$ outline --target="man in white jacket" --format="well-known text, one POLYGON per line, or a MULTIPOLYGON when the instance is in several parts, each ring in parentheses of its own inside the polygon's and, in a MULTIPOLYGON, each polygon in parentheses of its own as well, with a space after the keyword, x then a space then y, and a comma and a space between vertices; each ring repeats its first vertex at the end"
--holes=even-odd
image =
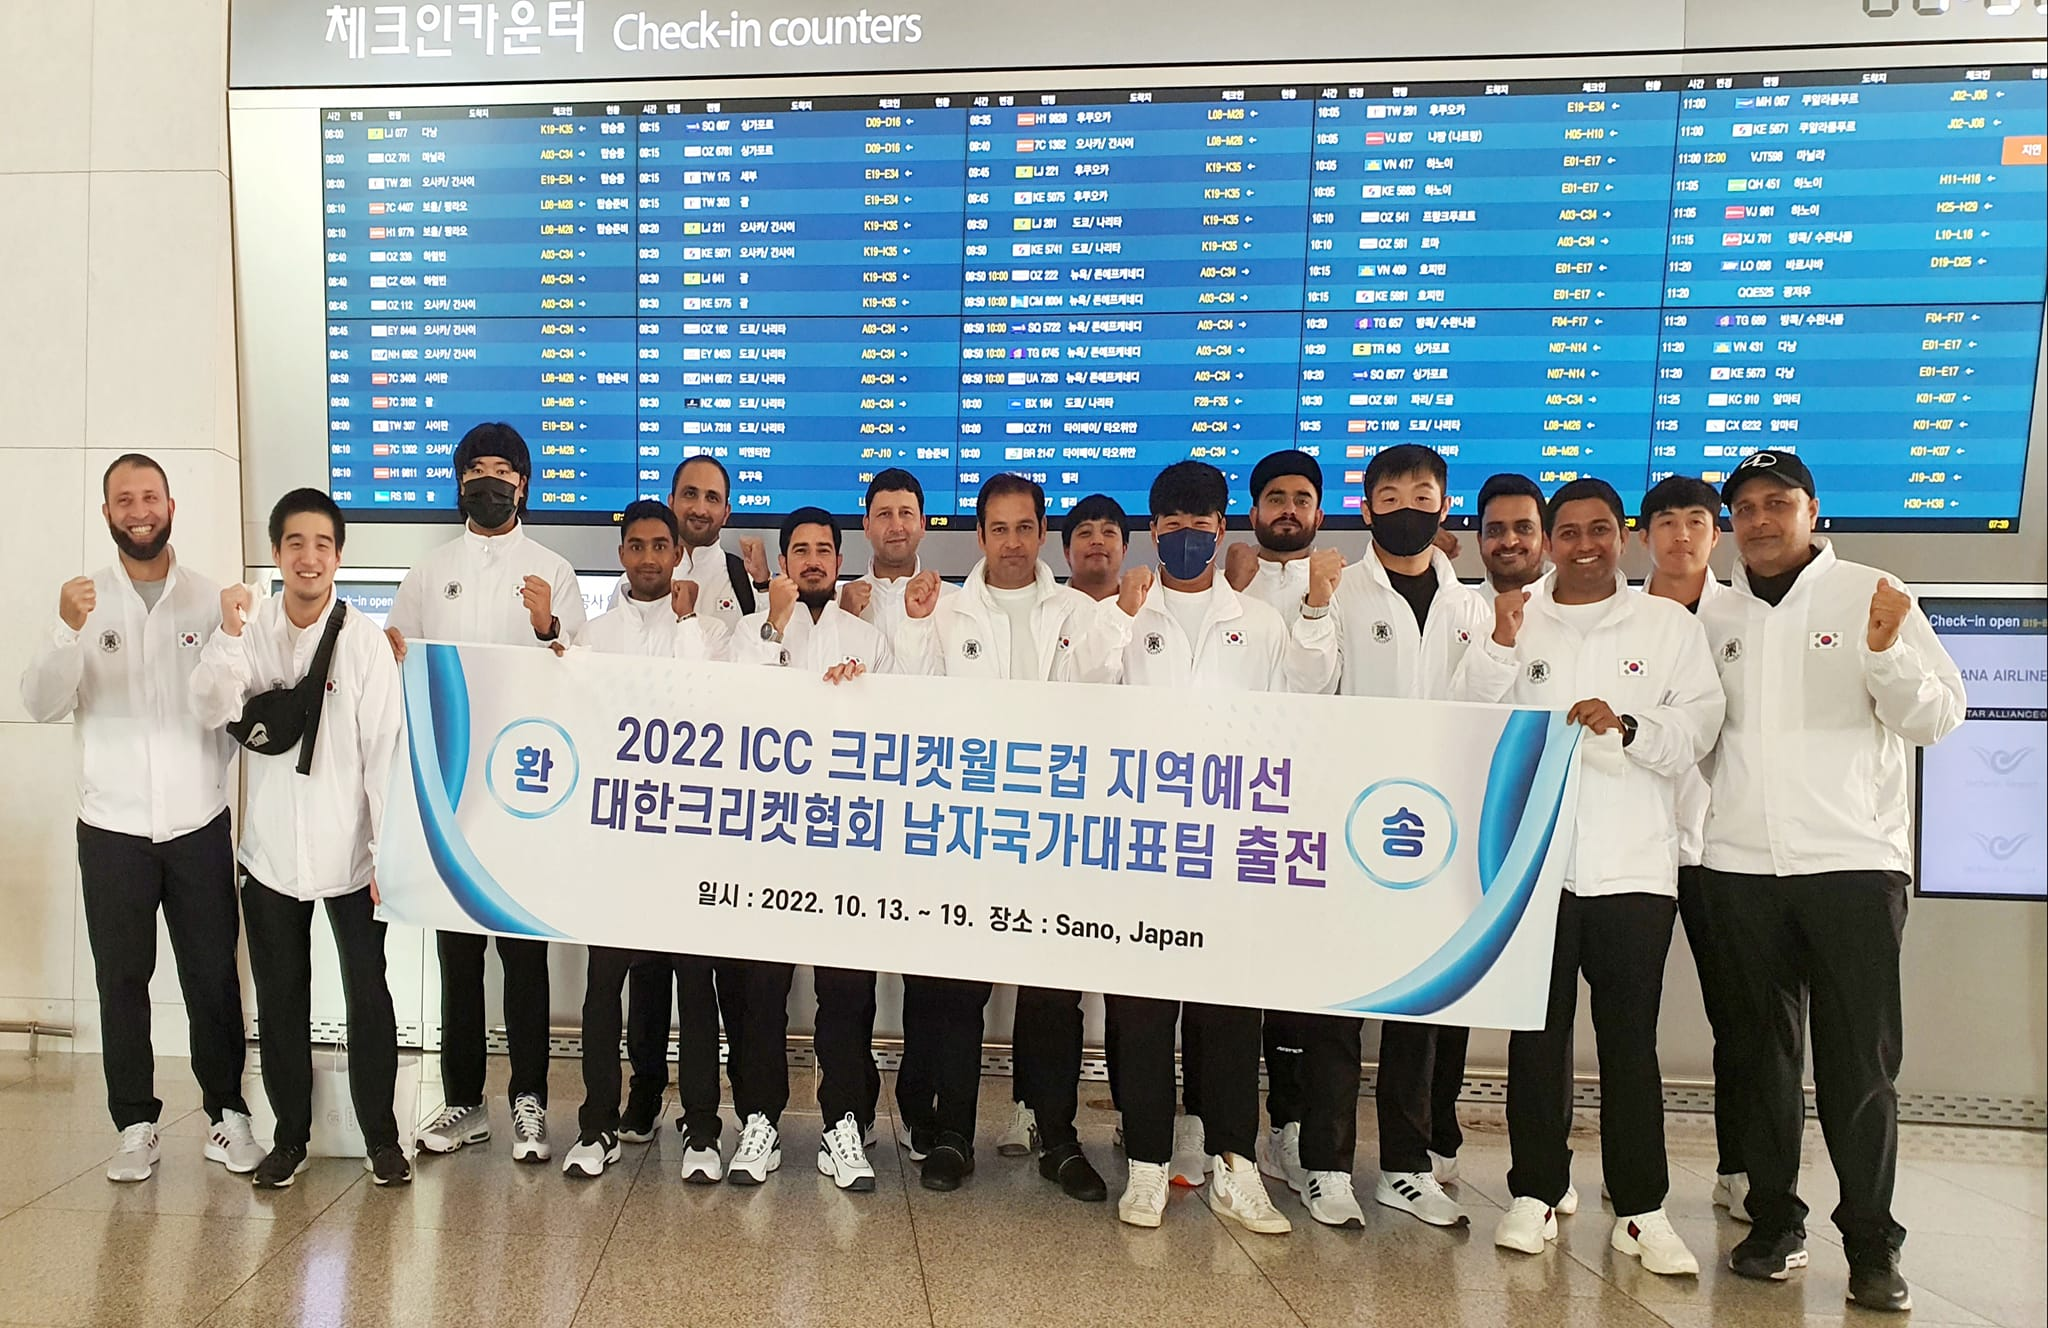
MULTIPOLYGON (((840 608, 879 629, 891 639, 892 649, 906 619, 906 596, 909 585, 924 572, 919 553, 926 526, 923 485, 912 472, 892 466, 875 474, 864 495, 862 529, 870 548, 869 569, 840 588, 840 608)), ((953 594, 956 588, 933 577, 941 596, 953 594)))
MULTIPOLYGON (((1331 601, 1343 570, 1341 553, 1329 548, 1312 554, 1302 609, 1291 627, 1266 603, 1234 592, 1218 572, 1229 485, 1220 470, 1192 460, 1163 469, 1150 488, 1151 530, 1159 557, 1158 578, 1148 566, 1128 570, 1111 620, 1126 634, 1121 670, 1125 684, 1206 690, 1328 692, 1336 680, 1338 663, 1331 601)), ((1200 1152, 1209 1159, 1208 1200, 1213 1211, 1257 1233, 1286 1233, 1292 1223, 1271 1204, 1256 1162, 1261 1014, 1259 1010, 1111 994, 1105 1001, 1121 1064, 1112 1068, 1122 1106, 1130 1178, 1118 1208, 1121 1221, 1156 1228, 1164 1212, 1171 1161, 1183 1148, 1175 1133, 1198 1134, 1200 1152), (1200 1113, 1175 1121, 1175 1026, 1179 1022, 1187 1055, 1199 1061, 1200 1113)))
POLYGON ((367 1145, 366 1166, 377 1185, 408 1184, 412 1173, 399 1141, 393 1106, 397 1061, 395 1014, 385 976, 385 924, 376 919, 375 853, 385 805, 387 776, 404 728, 399 675, 389 645, 369 618, 336 600, 333 585, 346 533, 342 515, 327 493, 301 488, 282 497, 269 516, 269 534, 284 590, 257 606, 248 586, 231 585, 220 593, 221 621, 189 677, 190 701, 201 724, 216 728, 241 718, 252 697, 299 683, 314 665, 331 614, 342 614, 316 719, 288 752, 245 755, 246 793, 240 825, 242 900, 261 1023, 263 1081, 277 1121, 273 1146, 251 1177, 257 1188, 288 1188, 306 1167, 312 1117, 310 926, 316 902, 323 904, 337 946, 349 1025, 348 1054, 351 1098, 367 1145), (308 743, 314 746, 306 774, 299 770, 308 743))
POLYGON ((1527 589, 1550 569, 1543 527, 1545 500, 1540 487, 1526 476, 1515 473, 1493 474, 1482 485, 1477 500, 1478 548, 1487 576, 1479 588, 1489 601, 1508 591, 1527 589))
POLYGON ((1962 723, 1966 704, 1961 675, 1909 594, 1882 571, 1837 559, 1829 542, 1812 534, 1819 510, 1811 473, 1793 452, 1761 451, 1742 460, 1722 487, 1740 554, 1730 593, 1702 606, 1700 617, 1728 696, 1728 719, 1708 766, 1711 795, 1703 848, 1708 930, 1740 996, 1738 1053, 1752 1101, 1743 1140, 1753 1231, 1731 1252, 1730 1267, 1743 1276, 1780 1279, 1806 1264, 1803 1205, 1796 1193, 1803 1120, 1802 1080, 1809 1008, 1817 1102, 1842 1200, 1833 1213, 1850 1266, 1849 1298, 1870 1309, 1904 1310, 1911 1294, 1897 1267, 1905 1233, 1890 1211, 1897 1156, 1897 1075, 1903 1048, 1899 964, 1911 867, 1910 748, 1936 743, 1962 723))
MULTIPOLYGON (((586 616, 575 570, 564 558, 529 538, 522 522, 532 470, 527 443, 509 423, 482 423, 467 432, 453 454, 464 530, 409 571, 396 593, 386 632, 401 663, 409 639, 542 647, 577 636, 586 616)), ((419 1133, 420 1147, 438 1154, 490 1139, 491 1123, 485 1099, 485 953, 493 938, 478 934, 443 931, 437 935, 443 997, 441 1058, 446 1105, 419 1133)), ((503 970, 504 1013, 511 1061, 512 1157, 520 1162, 544 1162, 550 1156, 545 1119, 550 1012, 547 943, 539 939, 502 937, 494 939, 503 970)))
POLYGON ((83 906, 100 1002, 107 1103, 121 1143, 105 1174, 118 1183, 149 1179, 159 1158, 149 984, 156 965, 159 909, 170 937, 190 1028, 191 1066, 212 1124, 203 1153, 239 1175, 252 1171, 261 1158, 242 1091, 245 1033, 236 956, 239 932, 226 781, 235 744, 216 727, 199 724, 187 701, 188 680, 205 641, 219 624, 219 587, 178 562, 170 543, 175 506, 164 471, 147 455, 125 453, 103 473, 103 515, 119 556, 111 566, 63 585, 55 624, 43 628, 20 687, 24 708, 36 723, 71 717, 79 756, 77 841, 83 906))
MULTIPOLYGON (((976 502, 977 537, 983 556, 955 594, 935 602, 927 594, 914 594, 898 642, 906 657, 924 661, 919 671, 949 676, 1037 681, 1112 682, 1118 677, 1123 636, 1107 607, 1060 583, 1041 557, 1046 536, 1044 490, 1028 477, 1003 473, 984 482, 976 502)), ((984 982, 906 975, 904 1015, 905 1056, 920 1055, 932 1074, 932 1090, 900 1090, 899 1105, 915 1133, 926 1126, 933 1135, 922 1169, 930 1188, 952 1189, 973 1167, 972 1144, 979 1086, 983 1011, 992 989, 984 982)), ((1107 1185, 1083 1153, 1075 1127, 1082 1044, 1081 992, 1026 987, 1019 990, 1014 1025, 1017 1086, 1043 1146, 1039 1171, 1075 1200, 1105 1200, 1107 1185)))
POLYGON ((1668 1183, 1657 1031, 1663 974, 1676 912, 1676 799, 1680 781, 1711 745, 1722 720, 1723 698, 1699 623, 1669 600, 1633 594, 1618 567, 1627 525, 1619 496, 1604 480, 1578 479, 1561 486, 1546 507, 1546 530, 1555 567, 1531 592, 1503 592, 1494 602, 1495 626, 1480 648, 1467 651, 1452 688, 1452 698, 1568 711, 1568 721, 1583 726, 1577 823, 1559 903, 1545 1026, 1510 1036, 1507 1116, 1513 1162, 1507 1182, 1513 1201, 1496 1230, 1496 1245, 1536 1255, 1557 1235, 1556 1214, 1576 1211, 1577 1197, 1570 1178, 1574 1025, 1581 972, 1591 988, 1601 1085, 1602 1164, 1616 1214, 1609 1244, 1656 1274, 1696 1276, 1699 1264, 1662 1211, 1668 1183))
MULTIPOLYGON (((1706 1013, 1713 1036, 1714 1110, 1718 1173, 1711 1200, 1738 1221, 1749 1220, 1744 1201, 1748 1185, 1742 1154, 1745 1109, 1751 1095, 1735 1053, 1736 1021, 1732 975, 1720 961, 1709 938, 1701 856, 1709 792, 1704 772, 1697 767, 1682 777, 1678 794, 1679 874, 1679 912, 1697 970, 1706 1013)), ((1653 568, 1643 591, 1676 602, 1696 614, 1727 591, 1713 575, 1709 560, 1719 538, 1719 493, 1697 477, 1674 475, 1659 481, 1644 497, 1639 525, 1653 568)))
MULTIPOLYGON (((702 1016, 703 1023, 684 1027, 678 1069, 683 1115, 684 1181, 716 1181, 722 1173, 717 1142, 720 1126, 718 1007, 709 998, 714 960, 698 956, 657 953, 593 945, 588 948, 581 1042, 585 1100, 579 1112, 579 1138, 565 1158, 564 1174, 596 1177, 620 1158, 620 1070, 617 1052, 622 1032, 621 1000, 629 969, 648 963, 660 977, 663 996, 671 970, 707 994, 702 1005, 685 1004, 685 1018, 702 1016)), ((586 625, 575 646, 603 653, 686 660, 716 659, 725 650, 730 634, 723 623, 697 615, 701 587, 693 580, 673 577, 681 556, 680 532, 674 511, 655 500, 638 500, 620 514, 620 558, 627 589, 609 610, 586 625)))

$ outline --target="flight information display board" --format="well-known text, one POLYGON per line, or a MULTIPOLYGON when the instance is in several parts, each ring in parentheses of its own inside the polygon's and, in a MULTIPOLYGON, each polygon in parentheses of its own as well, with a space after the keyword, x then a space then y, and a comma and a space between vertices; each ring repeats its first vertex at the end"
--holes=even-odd
POLYGON ((1056 512, 1099 490, 1141 513, 1152 475, 1176 459, 1209 459, 1233 477, 1233 511, 1259 455, 1297 445, 1323 459, 1328 512, 1356 520, 1363 466, 1383 446, 1419 441, 1447 455, 1459 521, 1488 474, 1518 470, 1549 486, 1586 474, 1610 480, 1631 504, 1665 474, 1718 478, 1759 447, 1793 447, 1816 473, 1825 520, 1840 528, 1998 531, 2016 525, 2048 289, 2048 70, 2006 66, 1463 84, 975 92, 799 99, 323 110, 330 482, 342 506, 388 519, 444 515, 454 502, 453 445, 475 421, 509 419, 534 447, 536 518, 604 522, 636 496, 665 496, 676 463, 708 451, 732 472, 736 520, 767 520, 804 503, 854 513, 874 472, 899 465, 919 475, 933 518, 969 514, 983 479, 1011 470, 1040 480, 1056 512))

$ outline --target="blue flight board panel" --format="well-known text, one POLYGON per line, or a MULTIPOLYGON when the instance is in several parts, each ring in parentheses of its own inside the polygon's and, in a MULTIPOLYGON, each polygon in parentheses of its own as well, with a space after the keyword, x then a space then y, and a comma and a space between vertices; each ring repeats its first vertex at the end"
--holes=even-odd
POLYGON ((1841 529, 2012 530, 2019 513, 2048 285, 2048 70, 2001 66, 1433 84, 978 91, 892 96, 341 109, 323 111, 330 480, 344 508, 395 520, 442 518, 454 504, 453 445, 478 420, 509 419, 535 448, 532 511, 542 520, 605 522, 635 496, 663 496, 681 459, 710 452, 731 471, 736 520, 759 524, 806 503, 852 515, 875 472, 898 465, 920 476, 934 521, 960 524, 988 476, 1022 472, 1044 484, 1054 513, 1099 490, 1142 514, 1151 478, 1173 460, 1208 459, 1232 477, 1234 513, 1258 456, 1295 445, 1323 459, 1330 519, 1356 524, 1364 466, 1384 446, 1424 442, 1449 459, 1457 525, 1488 474, 1515 470, 1550 486, 1587 474, 1611 481, 1629 503, 1672 472, 1718 480, 1751 450, 1798 449, 1818 478, 1825 520, 1841 529))

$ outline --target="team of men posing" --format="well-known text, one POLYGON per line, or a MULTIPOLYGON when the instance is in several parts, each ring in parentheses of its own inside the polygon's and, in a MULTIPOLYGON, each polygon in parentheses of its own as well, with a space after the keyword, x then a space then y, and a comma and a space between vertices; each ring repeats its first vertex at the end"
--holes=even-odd
MULTIPOLYGON (((976 504, 981 560, 957 588, 919 564, 924 495, 907 471, 883 471, 865 495, 868 573, 843 584, 840 524, 818 507, 782 519, 776 574, 758 537, 720 546, 732 499, 721 463, 695 456, 676 469, 669 503, 640 500, 620 514, 620 582, 608 611, 586 622, 573 567, 525 532, 530 454, 510 425, 480 424, 455 451, 464 529, 405 577, 384 633, 333 595, 346 524, 327 494, 298 489, 277 502, 268 526, 283 593, 217 587, 177 563, 169 543, 174 505, 158 464, 131 453, 108 468, 103 509, 119 559, 68 584, 21 685, 35 719, 74 717, 81 753, 79 859, 105 1023, 109 1107, 122 1140, 109 1179, 146 1180, 159 1160, 147 995, 161 908, 188 1003, 193 1063, 212 1125, 205 1156, 269 1189, 289 1186, 306 1165, 311 1122, 310 924, 321 901, 338 945, 350 1027, 350 1082, 377 1185, 411 1180, 390 1100, 397 1059, 373 864, 387 767, 402 735, 398 665, 411 639, 545 646, 806 670, 837 686, 872 672, 1506 703, 1562 710, 1585 729, 1578 822, 1559 910, 1545 1027, 1509 1038, 1510 1207, 1495 1229, 1498 1246, 1538 1254, 1580 1202, 1570 1177, 1574 1021, 1581 974, 1589 985, 1600 1067, 1602 1158, 1614 1249, 1660 1274, 1696 1274, 1698 1262, 1669 1222, 1657 1027, 1666 951, 1682 915, 1715 1036, 1718 1205, 1753 1226, 1730 1257, 1736 1273, 1780 1280, 1807 1262, 1797 1180, 1807 1024, 1855 1301, 1892 1310, 1909 1304, 1892 1213, 1910 745, 1936 742, 1963 718, 1962 680, 1909 596, 1883 573, 1840 560, 1819 536, 1813 478, 1793 453, 1755 453, 1716 490, 1685 476, 1661 481, 1634 515, 1655 569, 1641 593, 1619 571, 1631 515, 1604 481, 1575 479, 1548 496, 1520 475, 1488 479, 1475 512, 1486 583, 1462 585, 1440 545, 1450 504, 1443 458, 1415 444, 1378 452, 1362 477, 1370 547, 1356 564, 1318 543, 1324 480, 1315 458, 1290 450, 1260 460, 1249 482, 1254 541, 1225 545, 1226 477, 1199 461, 1162 470, 1149 494, 1157 566, 1123 567, 1129 520, 1112 499, 1086 498, 1060 524, 1071 577, 1062 584, 1041 556, 1049 530, 1042 488, 1015 474, 989 479, 976 504), (237 969, 237 879, 263 1027, 262 1079, 279 1123, 268 1151, 252 1138, 237 969), (227 771, 236 741, 251 751, 238 851, 228 842, 227 771), (1708 571, 1725 505, 1741 556, 1729 587, 1708 571)), ((1291 1229, 1262 1177, 1283 1181, 1318 1223, 1363 1226, 1353 1184, 1361 1020, 1108 995, 1108 1056, 1129 1175, 1117 1212, 1127 1224, 1158 1226, 1172 1183, 1202 1188, 1216 1213, 1260 1233, 1291 1229), (1268 1128, 1257 1119, 1260 1061, 1269 1073, 1268 1128)), ((674 991, 683 1180, 759 1184, 780 1166, 791 964, 590 947, 583 1011, 584 1099, 564 1170, 593 1177, 660 1128, 674 991), (722 1021, 739 1138, 724 1151, 717 1063, 722 1021), (620 1037, 632 1069, 621 1104, 620 1037)), ((1466 1030, 1388 1021, 1378 1051, 1378 1202, 1444 1228, 1468 1221, 1455 1197, 1466 1030)), ((972 1171, 987 983, 906 975, 896 1111, 925 1188, 955 1190, 972 1171)), ((1014 1115, 1000 1143, 1078 1200, 1108 1197, 1075 1132, 1082 1040, 1081 992, 1025 988, 1017 996, 1014 1115)), ((873 1190, 875 973, 817 967, 818 1171, 846 1191, 873 1190)), ((439 1154, 488 1140, 483 936, 440 933, 444 1106, 417 1135, 439 1154)), ((545 943, 499 937, 514 1159, 545 1161, 549 993, 545 943)))

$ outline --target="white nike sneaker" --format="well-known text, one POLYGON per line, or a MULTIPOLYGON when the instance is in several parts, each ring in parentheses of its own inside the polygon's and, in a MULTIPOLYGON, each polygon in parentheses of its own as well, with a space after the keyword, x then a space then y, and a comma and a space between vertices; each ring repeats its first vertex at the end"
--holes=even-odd
POLYGON ((580 1135, 578 1141, 567 1153, 563 1169, 565 1175, 593 1178, 601 1176, 608 1166, 618 1162, 623 1155, 618 1136, 610 1131, 580 1135))
POLYGON ((1428 1151, 1432 1175, 1440 1187, 1456 1183, 1459 1178, 1459 1163, 1457 1155, 1441 1155, 1432 1151, 1428 1151))
POLYGON ((159 1134, 156 1125, 150 1122, 138 1122, 121 1130, 119 1150, 109 1163, 106 1172, 108 1180, 119 1183, 134 1183, 149 1179, 160 1158, 159 1134))
POLYGON ((465 1146, 486 1141, 492 1136, 488 1106, 484 1104, 460 1106, 450 1104, 443 1107, 439 1113, 419 1130, 417 1137, 418 1146, 428 1152, 446 1154, 465 1146))
POLYGON ((1300 1126, 1298 1122, 1291 1122, 1284 1126, 1268 1130, 1264 1142, 1264 1156, 1259 1160, 1262 1174, 1286 1183, 1297 1195, 1305 1193, 1308 1177, 1300 1162, 1300 1126))
POLYGON ((513 1130, 512 1155, 515 1161, 527 1163, 547 1162, 552 1156, 547 1137, 545 1110, 538 1096, 533 1094, 522 1094, 513 1101, 513 1130))
POLYGON ((743 1125, 740 1139, 727 1170, 726 1178, 729 1183, 741 1185, 760 1185, 781 1165, 778 1130, 763 1113, 750 1114, 743 1125))
POLYGON ((222 1119, 212 1125, 204 1151, 207 1160, 223 1164, 230 1173, 241 1175, 253 1172, 265 1155, 265 1150, 254 1140, 249 1115, 233 1110, 223 1110, 222 1119))
POLYGON ((1534 1255, 1543 1253, 1548 1242, 1556 1240, 1558 1233, 1555 1210, 1540 1200, 1527 1197, 1516 1197, 1498 1224, 1495 1237, 1495 1246, 1534 1255))
POLYGON ((1160 1226, 1168 1195, 1168 1168, 1164 1165, 1133 1160, 1129 1164, 1129 1180, 1118 1206, 1118 1218, 1126 1224, 1148 1228, 1160 1226))
POLYGON ((1617 1218, 1611 1236, 1611 1247, 1619 1253, 1638 1257, 1646 1271, 1665 1276, 1697 1276, 1700 1270, 1697 1259, 1671 1225, 1665 1212, 1661 1208, 1645 1214, 1617 1218))
POLYGON ((1731 1219, 1740 1223, 1750 1223, 1751 1219, 1746 1202, 1750 1188, 1749 1179, 1746 1173, 1733 1173, 1718 1176, 1713 1190, 1711 1202, 1713 1206, 1726 1209, 1731 1219))
POLYGON ((1364 1216, 1355 1194, 1351 1177, 1347 1172, 1308 1172, 1303 1195, 1308 1212, 1314 1220, 1324 1225, 1342 1228, 1363 1228, 1364 1216))
POLYGON ((849 1113, 822 1135, 817 1160, 817 1171, 832 1178, 838 1189, 856 1192, 872 1192, 876 1186, 876 1175, 863 1147, 862 1132, 854 1116, 849 1113))
POLYGON ((1173 1184, 1196 1189, 1204 1184, 1208 1168, 1205 1128, 1200 1117, 1192 1115, 1182 1115, 1175 1120, 1172 1159, 1169 1170, 1169 1178, 1173 1184))
POLYGON ((1212 1158, 1207 1198, 1211 1209, 1220 1216, 1237 1222, 1248 1230, 1259 1234, 1285 1234, 1292 1231, 1292 1223, 1273 1204, 1253 1159, 1235 1155, 1212 1158))
POLYGON ((1445 1193, 1430 1172, 1381 1173, 1375 1187, 1375 1201, 1381 1205, 1408 1212, 1430 1225, 1450 1228, 1464 1225, 1469 1221, 1465 1209, 1445 1193))
POLYGON ((998 1143, 997 1152, 1001 1157, 1026 1157, 1036 1151, 1039 1144, 1039 1134, 1034 1110, 1020 1101, 1014 1104, 1011 1124, 998 1143))

